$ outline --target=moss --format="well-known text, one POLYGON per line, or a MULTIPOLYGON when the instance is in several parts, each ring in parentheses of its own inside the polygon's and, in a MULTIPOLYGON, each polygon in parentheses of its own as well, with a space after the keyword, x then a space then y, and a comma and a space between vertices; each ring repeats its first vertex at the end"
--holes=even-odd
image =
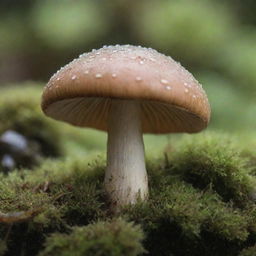
MULTIPOLYGON (((162 150, 158 158, 148 158, 147 167, 149 175, 150 197, 147 202, 140 202, 134 206, 125 207, 119 214, 121 219, 139 224, 145 233, 143 244, 149 255, 173 255, 177 256, 184 255, 235 256, 243 249, 256 244, 256 207, 253 199, 249 195, 255 181, 251 158, 252 152, 239 151, 236 138, 214 133, 208 133, 203 135, 187 136, 162 150)), ((105 154, 91 153, 85 157, 78 156, 67 159, 47 160, 39 167, 35 168, 33 172, 26 170, 10 173, 8 177, 0 176, 0 218, 2 212, 10 216, 14 213, 20 216, 28 216, 22 222, 17 220, 12 225, 11 230, 8 223, 0 224, 0 239, 4 239, 9 231, 6 243, 8 251, 7 255, 35 255, 41 251, 46 238, 46 249, 55 246, 55 238, 63 238, 66 244, 75 237, 77 227, 70 233, 75 226, 80 226, 83 231, 93 223, 112 223, 113 216, 109 210, 105 198, 103 185, 105 164, 105 154), (51 236, 56 232, 60 234, 51 236)))
POLYGON ((250 194, 253 190, 256 184, 256 179, 250 175, 250 169, 248 165, 248 159, 242 156, 242 152, 234 137, 220 135, 213 133, 206 135, 198 135, 191 139, 186 137, 185 141, 182 141, 177 152, 170 156, 173 164, 170 168, 171 171, 183 176, 183 179, 192 184, 196 187, 202 189, 210 188, 217 192, 222 197, 224 201, 233 201, 240 204, 247 200, 250 194))
POLYGON ((6 243, 2 240, 0 240, 0 255, 4 255, 4 253, 6 252, 7 246, 6 248, 6 243))
MULTIPOLYGON (((174 255, 183 255, 185 247, 189 255, 197 255, 195 252, 200 253, 199 255, 206 255, 204 249, 215 249, 214 253, 221 255, 233 255, 232 252, 228 252, 229 248, 234 242, 239 243, 247 240, 249 233, 249 227, 250 223, 249 219, 245 213, 223 202, 217 194, 210 190, 202 192, 183 181, 178 180, 173 175, 171 184, 163 186, 161 190, 159 187, 156 191, 152 191, 151 200, 146 204, 137 205, 127 209, 123 212, 128 218, 142 224, 143 228, 147 231, 146 245, 146 249, 152 253, 151 255, 165 255, 166 252, 175 253, 174 255), (213 237, 218 238, 215 245, 212 241, 213 237), (216 244, 219 245, 216 250, 216 244), (225 251, 222 249, 226 247, 225 251)), ((212 256, 217 254, 208 254, 212 256)))
POLYGON ((57 233, 50 236, 46 241, 44 251, 38 255, 43 256, 59 255, 61 256, 70 255, 83 256, 81 255, 96 256, 94 255, 103 256, 117 256, 121 255, 126 256, 135 256, 145 252, 141 243, 143 236, 143 232, 139 227, 120 219, 104 222, 99 222, 82 227, 73 227, 71 234, 63 234, 57 233))
POLYGON ((240 254, 238 255, 241 256, 255 256, 256 254, 256 246, 253 246, 242 250, 240 254))
POLYGON ((87 154, 92 151, 104 150, 106 143, 106 135, 107 134, 90 129, 83 129, 71 126, 62 122, 58 122, 47 117, 43 114, 40 105, 42 90, 42 86, 32 82, 28 82, 18 86, 9 85, 1 89, 0 102, 0 134, 8 130, 15 130, 31 140, 39 143, 44 156, 51 157, 66 155, 70 155, 74 156, 87 154))
MULTIPOLYGON (((29 211, 35 211, 40 210, 38 214, 20 223, 20 220, 15 221, 11 229, 7 245, 10 255, 17 255, 21 253, 25 255, 35 255, 42 246, 42 242, 46 235, 54 231, 59 231, 63 232, 68 230, 70 225, 87 224, 97 218, 103 218, 106 214, 103 210, 104 201, 98 198, 102 193, 102 188, 97 185, 99 182, 98 178, 103 177, 102 168, 98 167, 100 160, 96 159, 94 163, 88 164, 81 160, 68 160, 63 162, 62 160, 55 161, 51 160, 47 161, 40 167, 31 172, 28 170, 10 173, 7 178, 1 178, 0 187, 0 198, 3 203, 0 204, 0 212, 13 214, 14 213, 19 214, 22 210, 26 213, 29 211), (34 243, 33 246, 30 245, 31 239, 34 243)), ((0 226, 0 234, 7 234, 9 226, 6 223, 0 226)))
POLYGON ((42 113, 40 109, 40 103, 41 87, 36 84, 31 82, 26 84, 22 85, 16 87, 11 85, 1 90, 0 103, 0 134, 7 130, 14 130, 20 133, 25 136, 30 140, 39 142, 41 147, 40 149, 45 156, 56 156, 61 154, 60 137, 58 131, 51 122, 46 119, 42 113))

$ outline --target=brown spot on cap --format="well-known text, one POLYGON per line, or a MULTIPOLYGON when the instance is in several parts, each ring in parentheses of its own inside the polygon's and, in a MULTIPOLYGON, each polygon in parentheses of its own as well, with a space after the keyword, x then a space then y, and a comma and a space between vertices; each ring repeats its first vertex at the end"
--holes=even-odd
POLYGON ((100 130, 107 130, 107 122, 111 99, 132 99, 141 101, 142 117, 142 131, 148 133, 197 132, 205 128, 209 122, 210 114, 210 108, 207 97, 201 86, 188 71, 170 57, 161 54, 154 50, 141 47, 127 45, 121 46, 118 45, 105 47, 82 55, 67 65, 55 74, 50 80, 45 88, 42 98, 42 108, 45 114, 53 118, 67 122, 77 126, 96 128, 100 130))

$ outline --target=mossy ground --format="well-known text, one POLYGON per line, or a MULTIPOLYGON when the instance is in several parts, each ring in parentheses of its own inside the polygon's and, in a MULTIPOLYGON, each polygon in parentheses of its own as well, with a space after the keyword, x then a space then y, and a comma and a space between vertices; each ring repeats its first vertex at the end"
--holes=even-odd
MULTIPOLYGON (((185 136, 171 146, 163 149, 156 159, 148 159, 147 164, 150 188, 150 199, 146 202, 141 202, 134 206, 123 209, 119 216, 113 216, 109 210, 103 187, 105 160, 104 154, 93 153, 84 157, 79 156, 65 159, 47 160, 39 167, 32 171, 28 170, 22 170, 11 173, 7 177, 1 176, 0 193, 1 200, 0 211, 4 213, 20 213, 24 211, 25 218, 20 222, 8 223, 1 223, 1 250, 6 252, 5 255, 52 255, 68 255, 67 250, 76 244, 73 255, 84 255, 84 250, 80 237, 76 232, 84 232, 85 238, 87 233, 86 226, 97 230, 99 220, 104 231, 92 236, 89 245, 86 245, 87 255, 110 255, 109 251, 112 245, 113 252, 119 249, 126 251, 127 241, 134 250, 134 254, 124 253, 119 255, 140 255, 142 235, 134 235, 143 231, 144 235, 143 245, 148 255, 238 255, 243 250, 242 255, 253 255, 256 238, 256 220, 255 191, 254 160, 247 151, 238 147, 237 138, 209 132, 201 135, 185 136), (123 219, 122 232, 124 237, 132 237, 126 241, 119 237, 107 236, 109 224, 117 218, 123 219), (98 254, 92 253, 102 245, 105 249, 98 254), (108 241, 98 242, 105 236, 109 237, 108 241), (126 230, 125 225, 131 226, 126 230), (246 251, 246 247, 252 247, 246 251)), ((3 221, 9 221, 7 216, 3 221)))
MULTIPOLYGON (((14 123, 22 124, 25 132, 30 130, 36 134, 37 125, 31 125, 31 121, 40 120, 40 126, 45 127, 44 132, 50 143, 54 142, 56 148, 61 148, 62 155, 57 158, 46 159, 37 167, 32 170, 20 169, 9 173, 9 175, 0 174, 0 255, 15 256, 22 255, 26 256, 33 255, 47 256, 58 255, 64 256, 68 255, 131 256, 140 255, 165 256, 205 256, 249 256, 256 255, 256 176, 255 140, 252 135, 247 134, 247 139, 218 132, 207 132, 197 135, 190 135, 166 137, 145 137, 148 175, 149 177, 150 197, 148 201, 124 208, 119 214, 113 215, 109 209, 103 186, 105 164, 105 150, 106 136, 102 133, 78 129, 45 119, 39 109, 34 107, 38 102, 33 103, 20 100, 27 97, 20 94, 17 101, 22 105, 12 104, 13 98, 2 104, 3 108, 0 112, 0 120, 6 119, 4 109, 20 109, 17 112, 24 112, 20 123, 16 112, 15 118, 8 121, 7 129, 15 127, 14 123)), ((39 90, 34 90, 38 100, 39 90)))

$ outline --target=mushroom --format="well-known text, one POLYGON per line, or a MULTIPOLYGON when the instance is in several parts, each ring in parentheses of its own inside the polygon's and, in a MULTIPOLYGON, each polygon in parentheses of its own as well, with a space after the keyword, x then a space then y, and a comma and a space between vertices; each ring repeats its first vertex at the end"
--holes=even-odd
POLYGON ((54 74, 45 88, 42 97, 42 109, 46 115, 55 119, 67 122, 76 126, 89 127, 108 132, 107 153, 107 164, 104 183, 106 192, 113 209, 119 209, 126 204, 133 204, 140 200, 145 200, 148 196, 148 180, 145 166, 143 138, 141 133, 151 133, 158 134, 184 132, 189 133, 199 132, 207 126, 210 116, 210 108, 207 97, 201 86, 190 73, 174 60, 154 50, 137 46, 126 45, 122 46, 107 46, 81 55, 54 74))

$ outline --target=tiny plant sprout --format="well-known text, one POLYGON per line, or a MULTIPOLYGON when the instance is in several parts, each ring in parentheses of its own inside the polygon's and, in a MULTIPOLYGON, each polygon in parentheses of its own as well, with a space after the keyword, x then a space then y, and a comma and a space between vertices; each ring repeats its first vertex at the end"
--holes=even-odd
POLYGON ((84 55, 68 64, 52 77, 45 88, 42 98, 42 109, 46 115, 55 119, 67 122, 77 126, 93 128, 108 132, 107 153, 107 164, 104 184, 106 193, 111 203, 112 210, 119 210, 123 205, 133 204, 140 200, 145 200, 148 196, 148 181, 144 156, 143 133, 161 134, 182 132, 191 133, 199 132, 207 126, 210 116, 210 108, 206 94, 190 73, 174 60, 152 49, 127 45, 123 46, 117 45, 105 47, 84 55), (184 85, 189 85, 189 89, 184 85))

